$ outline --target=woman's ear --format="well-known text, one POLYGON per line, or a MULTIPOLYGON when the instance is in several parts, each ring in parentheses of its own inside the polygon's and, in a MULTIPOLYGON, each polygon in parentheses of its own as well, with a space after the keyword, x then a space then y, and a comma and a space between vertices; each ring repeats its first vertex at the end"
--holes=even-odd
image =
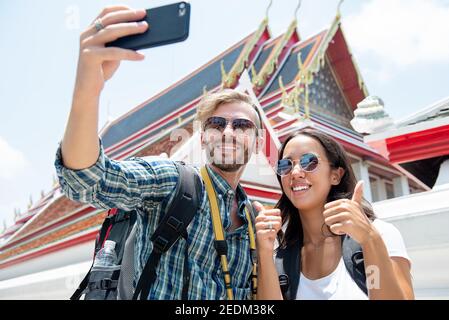
POLYGON ((340 182, 345 172, 346 171, 342 168, 340 167, 336 169, 332 169, 331 176, 331 184, 334 185, 339 185, 340 182))

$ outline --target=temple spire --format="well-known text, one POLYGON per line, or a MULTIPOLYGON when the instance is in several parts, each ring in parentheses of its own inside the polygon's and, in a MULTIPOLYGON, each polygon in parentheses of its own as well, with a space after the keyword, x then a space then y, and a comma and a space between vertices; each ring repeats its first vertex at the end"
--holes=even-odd
POLYGON ((341 5, 343 4, 344 0, 340 0, 337 6, 337 8, 336 19, 340 20, 341 16, 341 5))
POLYGON ((297 15, 302 3, 302 0, 298 0, 298 3, 296 8, 294 12, 294 19, 297 20, 297 15))
POLYGON ((32 195, 30 193, 28 208, 29 209, 32 207, 33 203, 32 195))
POLYGON ((273 0, 270 0, 269 4, 266 9, 265 19, 268 21, 268 14, 273 2, 273 0))

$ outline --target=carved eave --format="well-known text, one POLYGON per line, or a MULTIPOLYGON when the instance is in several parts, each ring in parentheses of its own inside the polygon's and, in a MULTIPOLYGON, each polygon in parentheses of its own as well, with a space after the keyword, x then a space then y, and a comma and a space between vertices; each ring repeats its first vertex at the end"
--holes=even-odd
POLYGON ((240 55, 229 72, 226 72, 223 61, 221 65, 222 79, 222 86, 225 88, 233 88, 237 85, 239 76, 240 76, 244 69, 249 67, 257 55, 260 50, 262 46, 267 40, 271 38, 271 33, 268 27, 268 20, 266 17, 261 23, 258 28, 258 30, 254 33, 252 37, 246 44, 240 55))
MULTIPOLYGON (((300 41, 300 37, 297 31, 297 21, 295 18, 289 26, 288 29, 281 38, 278 39, 274 49, 272 51, 258 74, 255 74, 252 81, 253 85, 253 89, 258 95, 264 88, 275 73, 278 68, 280 64, 287 56, 289 51, 293 45, 300 41)), ((253 73, 255 72, 253 68, 253 73)))

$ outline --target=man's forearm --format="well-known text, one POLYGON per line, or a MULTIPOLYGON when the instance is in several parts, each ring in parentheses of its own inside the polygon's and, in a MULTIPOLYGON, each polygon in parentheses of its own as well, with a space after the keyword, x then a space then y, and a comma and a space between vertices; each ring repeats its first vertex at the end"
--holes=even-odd
POLYGON ((98 124, 99 102, 99 93, 94 93, 82 92, 75 89, 71 110, 68 122, 61 146, 62 155, 64 166, 73 169, 82 169, 87 168, 94 164, 97 160, 99 155, 98 124))

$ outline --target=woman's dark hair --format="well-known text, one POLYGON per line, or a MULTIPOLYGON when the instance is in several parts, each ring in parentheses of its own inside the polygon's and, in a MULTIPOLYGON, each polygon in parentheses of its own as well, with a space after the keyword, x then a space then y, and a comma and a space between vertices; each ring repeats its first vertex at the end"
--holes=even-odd
MULTIPOLYGON (((282 159, 285 148, 289 141, 296 137, 301 135, 310 137, 318 141, 324 149, 331 168, 344 168, 344 174, 338 185, 332 186, 327 198, 327 202, 334 201, 340 199, 351 199, 357 182, 350 162, 343 148, 338 142, 328 135, 315 129, 302 129, 291 134, 283 143, 279 151, 278 159, 282 159)), ((303 241, 303 228, 298 210, 289 199, 283 189, 279 174, 277 177, 283 192, 281 197, 275 206, 275 208, 281 209, 282 225, 288 222, 285 234, 281 229, 278 234, 278 240, 281 248, 292 245, 297 241, 303 241)), ((362 205, 364 213, 370 220, 374 220, 375 215, 369 202, 363 199, 362 205)))

